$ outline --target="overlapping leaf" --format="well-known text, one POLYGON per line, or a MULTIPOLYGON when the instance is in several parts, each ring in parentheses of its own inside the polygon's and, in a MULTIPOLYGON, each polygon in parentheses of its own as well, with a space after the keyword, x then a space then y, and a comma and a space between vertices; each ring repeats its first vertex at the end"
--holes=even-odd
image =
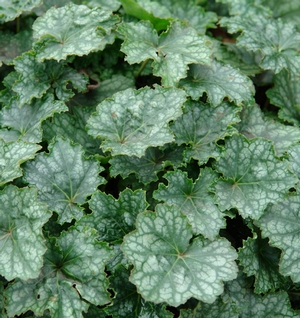
POLYGON ((266 139, 271 140, 274 144, 275 152, 277 156, 282 156, 288 149, 292 145, 296 143, 300 140, 300 132, 298 128, 291 126, 284 125, 277 121, 272 119, 265 117, 260 109, 257 104, 244 107, 240 115, 242 121, 236 126, 238 130, 249 139, 257 137, 262 137, 266 139))
POLYGON ((211 65, 192 64, 189 68, 188 77, 180 81, 180 86, 184 88, 189 96, 191 96, 194 100, 198 100, 202 96, 204 92, 208 94, 208 100, 214 107, 220 104, 226 96, 231 101, 235 101, 235 104, 240 105, 244 102, 248 103, 252 103, 253 101, 254 88, 251 80, 240 72, 229 65, 225 65, 213 59, 211 65))
POLYGON ((1 203, 0 212, 0 248, 1 252, 0 265, 0 275, 4 276, 9 281, 17 277, 24 280, 37 277, 43 264, 43 255, 46 251, 46 247, 44 243, 44 238, 42 232, 42 226, 47 222, 51 215, 46 205, 37 201, 37 196, 36 189, 31 189, 27 188, 19 189, 15 186, 9 185, 0 193, 0 199, 1 203))
POLYGON ((198 35, 195 29, 183 25, 178 22, 172 23, 168 30, 159 36, 152 26, 150 22, 146 21, 141 21, 137 23, 121 23, 117 30, 126 37, 121 49, 127 56, 125 57, 129 64, 139 63, 150 58, 154 60, 152 64, 154 75, 162 77, 162 84, 165 86, 175 86, 178 81, 186 76, 188 64, 195 63, 209 64, 210 60, 211 50, 209 46, 210 43, 206 37, 198 35))
POLYGON ((215 167, 224 176, 216 184, 216 196, 217 202, 222 210, 226 210, 232 208, 237 208, 242 217, 250 217, 257 220, 262 214, 268 203, 275 203, 284 199, 289 189, 295 185, 297 179, 288 169, 288 163, 285 161, 281 161, 275 157, 273 148, 271 143, 264 139, 254 139, 249 141, 241 135, 235 135, 226 142, 226 155, 216 162, 215 167))
POLYGON ((33 27, 34 33, 33 35, 36 40, 35 48, 37 52, 37 57, 40 62, 46 59, 54 59, 58 61, 68 58, 66 56, 75 55, 80 56, 85 55, 95 50, 103 50, 106 44, 114 42, 114 37, 110 35, 112 30, 118 21, 117 17, 112 15, 110 11, 98 7, 91 9, 84 5, 77 5, 70 3, 64 7, 58 8, 52 7, 42 16, 35 20, 33 27))
POLYGON ((282 254, 279 266, 280 273, 285 276, 290 276, 294 282, 300 282, 300 274, 299 270, 300 254, 298 247, 300 243, 300 213, 299 215, 300 207, 300 197, 298 192, 296 195, 291 195, 284 201, 276 205, 273 205, 267 208, 263 215, 257 222, 257 223, 262 230, 262 236, 269 237, 271 245, 279 248, 282 250, 282 254))
POLYGON ((183 150, 180 146, 175 148, 168 145, 164 145, 166 146, 161 148, 155 147, 157 148, 151 147, 146 150, 145 155, 140 158, 133 156, 128 156, 122 155, 113 157, 109 162, 111 165, 110 171, 112 176, 116 176, 120 174, 123 178, 127 177, 130 173, 135 173, 140 181, 145 184, 158 180, 157 173, 162 170, 168 166, 178 167, 182 165, 183 156, 182 154, 183 150))
POLYGON ((94 192, 99 184, 105 183, 105 180, 98 175, 103 170, 94 158, 87 159, 83 156, 83 152, 81 146, 72 144, 69 140, 64 140, 57 137, 57 141, 49 146, 50 154, 42 153, 37 155, 36 160, 25 165, 25 173, 24 180, 29 183, 34 185, 39 189, 39 200, 47 203, 50 209, 57 212, 59 216, 58 220, 60 224, 67 222, 71 222, 72 218, 79 219, 83 214, 83 209, 79 206, 85 203, 86 197, 94 192))
POLYGON ((280 107, 280 112, 279 110, 278 116, 282 119, 292 123, 297 126, 300 126, 300 87, 299 74, 291 73, 285 70, 284 70, 274 76, 274 87, 268 90, 266 94, 269 97, 272 104, 280 107))
POLYGON ((137 219, 137 230, 125 236, 122 250, 135 267, 131 273, 130 281, 136 285, 139 293, 147 300, 157 303, 166 302, 173 306, 178 306, 191 297, 211 303, 224 291, 222 282, 235 278, 237 269, 235 262, 236 254, 226 239, 219 239, 211 241, 198 237, 190 241, 192 237, 192 231, 187 219, 180 211, 178 207, 171 207, 164 205, 156 205, 156 213, 149 212, 140 214, 137 219))
POLYGON ((138 90, 129 89, 115 94, 112 98, 104 100, 97 108, 96 112, 90 118, 87 125, 88 133, 95 137, 102 137, 104 140, 101 146, 104 151, 110 150, 113 155, 121 154, 140 157, 144 155, 146 149, 151 146, 160 146, 166 143, 173 141, 173 136, 168 126, 168 122, 175 119, 181 115, 181 107, 185 100, 185 95, 182 90, 171 88, 166 89, 155 85, 155 89, 145 88, 138 90))
POLYGON ((237 44, 248 49, 248 50, 255 51, 261 50, 264 55, 260 65, 263 69, 268 69, 273 70, 276 74, 285 68, 293 72, 294 65, 299 65, 299 58, 297 58, 297 52, 300 42, 300 33, 297 32, 294 25, 289 23, 284 23, 279 19, 268 18, 266 14, 257 14, 248 14, 246 19, 244 16, 226 17, 221 19, 220 24, 227 27, 230 33, 243 32, 237 39, 237 44))
POLYGON ((108 281, 104 272, 105 263, 111 255, 111 251, 106 243, 96 241, 97 234, 95 230, 87 227, 79 228, 74 227, 65 232, 57 239, 51 239, 48 243, 48 249, 44 258, 44 265, 38 278, 25 281, 18 279, 6 289, 5 293, 7 300, 7 312, 10 317, 31 310, 38 316, 42 315, 45 310, 49 309, 52 317, 69 318, 82 318, 82 312, 88 309, 88 302, 97 305, 104 305, 111 301, 107 291, 108 281))
POLYGON ((68 109, 64 103, 60 101, 55 101, 51 95, 44 98, 35 100, 30 104, 25 104, 21 109, 17 100, 13 100, 9 106, 0 110, 0 122, 3 127, 9 127, 9 130, 5 129, 0 130, 0 136, 7 141, 17 140, 21 140, 34 143, 39 143, 42 139, 42 135, 41 122, 47 118, 53 116, 54 113, 60 113, 68 109))
POLYGON ((135 229, 135 222, 137 214, 145 211, 148 205, 145 199, 145 193, 140 189, 133 192, 131 189, 126 189, 120 193, 118 201, 111 196, 99 191, 95 192, 89 202, 89 206, 92 211, 92 213, 82 218, 81 219, 78 224, 93 227, 98 230, 98 239, 108 242, 121 242, 124 235, 135 229))
POLYGON ((209 193, 209 189, 212 183, 216 180, 217 176, 209 169, 201 169, 201 174, 194 184, 187 176, 187 174, 179 170, 174 172, 167 172, 164 176, 168 181, 168 187, 161 183, 152 196, 157 200, 161 200, 170 205, 176 205, 188 218, 195 235, 201 234, 211 240, 218 235, 220 228, 225 227, 225 220, 223 217, 221 212, 215 204, 213 195, 209 193))
POLYGON ((295 173, 298 178, 300 179, 300 145, 298 144, 293 146, 288 150, 288 151, 290 166, 290 170, 294 173, 295 173))
POLYGON ((237 113, 239 110, 237 107, 225 102, 215 108, 201 102, 193 102, 189 101, 185 103, 183 115, 174 122, 171 127, 175 135, 175 141, 178 145, 187 144, 188 146, 183 154, 187 162, 192 158, 199 160, 199 164, 206 163, 210 157, 219 158, 221 153, 221 148, 215 143, 219 140, 225 138, 225 136, 231 135, 237 130, 230 125, 237 123, 239 120, 237 113))
POLYGON ((34 158, 35 154, 41 147, 35 144, 27 143, 20 141, 5 142, 3 139, 0 139, 0 186, 22 175, 22 171, 20 167, 21 164, 26 161, 34 158))

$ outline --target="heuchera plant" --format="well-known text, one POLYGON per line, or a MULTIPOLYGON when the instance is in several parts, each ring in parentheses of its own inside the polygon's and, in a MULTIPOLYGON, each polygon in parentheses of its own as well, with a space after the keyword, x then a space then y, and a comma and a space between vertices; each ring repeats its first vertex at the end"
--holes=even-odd
POLYGON ((199 318, 300 317, 300 59, 300 0, 294 0, 77 0, 18 0, 0 2, 0 77, 0 318, 11 317, 96 318, 106 317, 199 318))

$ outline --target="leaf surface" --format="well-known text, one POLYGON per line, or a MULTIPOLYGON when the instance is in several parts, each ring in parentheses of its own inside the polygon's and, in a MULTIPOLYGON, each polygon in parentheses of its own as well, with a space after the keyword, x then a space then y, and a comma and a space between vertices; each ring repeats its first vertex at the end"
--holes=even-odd
POLYGON ((158 190, 154 192, 153 197, 157 200, 161 200, 170 205, 175 205, 187 216, 195 235, 202 234, 203 236, 212 240, 218 235, 220 228, 225 228, 225 220, 223 217, 221 212, 215 204, 213 195, 208 192, 211 184, 216 180, 217 176, 209 168, 201 170, 201 174, 194 184, 192 180, 188 178, 186 173, 179 170, 172 172, 167 172, 164 176, 168 181, 168 185, 159 184, 158 190))
POLYGON ((9 107, 2 108, 0 112, 0 122, 2 126, 12 128, 8 130, 0 129, 0 136, 7 141, 17 140, 21 140, 34 143, 39 143, 42 139, 42 135, 41 122, 45 120, 46 118, 51 117, 56 113, 60 113, 68 109, 64 103, 60 101, 55 101, 52 96, 48 96, 41 99, 36 99, 30 104, 25 104, 21 109, 17 100, 13 100, 9 107))
POLYGON ((38 278, 25 281, 23 280, 17 280, 6 289, 5 293, 7 300, 7 312, 10 317, 14 316, 26 311, 31 310, 38 316, 42 315, 45 309, 49 309, 52 317, 57 318, 82 318, 82 311, 86 312, 88 308, 88 302, 97 305, 104 305, 110 301, 109 293, 107 291, 108 281, 104 272, 105 263, 111 255, 111 251, 107 244, 96 240, 97 235, 96 230, 87 227, 81 228, 76 228, 72 227, 68 232, 62 232, 61 236, 57 239, 52 239, 48 244, 48 249, 45 255, 45 262, 40 275, 38 278))
POLYGON ((274 152, 271 143, 264 139, 254 139, 249 141, 241 135, 235 135, 226 142, 226 149, 225 156, 215 163, 215 167, 219 172, 223 174, 223 178, 219 179, 215 185, 216 191, 216 200, 222 210, 226 210, 232 208, 237 208, 242 217, 250 217, 257 220, 262 214, 268 203, 275 203, 284 199, 289 189, 297 182, 297 178, 288 170, 288 163, 285 161, 281 161, 274 156, 274 152))
POLYGON ((36 189, 32 188, 27 188, 19 189, 15 186, 9 185, 3 189, 0 193, 1 208, 0 209, 0 248, 1 252, 0 267, 0 274, 9 281, 17 277, 24 280, 37 277, 43 264, 43 255, 46 251, 46 247, 44 243, 44 238, 42 232, 42 226, 47 222, 51 215, 46 205, 37 201, 37 196, 36 189))
POLYGON ((49 146, 50 154, 42 153, 36 156, 36 160, 27 164, 25 168, 25 173, 24 180, 29 183, 35 185, 39 191, 39 199, 48 204, 50 210, 56 211, 59 215, 58 222, 61 224, 65 222, 71 222, 72 218, 79 219, 83 214, 83 209, 79 206, 86 202, 86 197, 91 194, 96 190, 98 185, 105 183, 105 180, 98 174, 105 169, 98 165, 97 161, 93 158, 85 159, 81 146, 72 144, 69 140, 64 140, 58 137, 56 142, 49 146))
POLYGON ((187 219, 180 211, 178 207, 169 207, 165 205, 156 205, 156 213, 148 212, 140 214, 137 219, 137 230, 125 236, 122 249, 125 254, 134 265, 134 269, 131 273, 130 281, 136 285, 139 293, 147 300, 157 303, 166 302, 173 306, 178 306, 191 297, 207 302, 213 302, 219 294, 223 292, 223 282, 235 278, 237 269, 234 261, 236 254, 226 239, 218 239, 212 242, 200 237, 194 238, 191 244, 192 231, 187 219))
POLYGON ((117 17, 112 15, 110 11, 98 7, 91 9, 84 5, 77 5, 70 3, 65 6, 60 8, 51 7, 44 15, 36 19, 33 25, 34 32, 33 36, 36 40, 37 59, 40 61, 47 59, 54 59, 58 61, 63 60, 72 55, 82 56, 87 54, 94 50, 103 50, 106 44, 113 42, 114 38, 109 36, 112 29, 118 21, 117 17), (60 21, 64 21, 63 25, 60 21))
POLYGON ((185 100, 185 95, 182 90, 171 88, 163 88, 157 85, 155 89, 145 88, 138 90, 129 89, 115 94, 112 98, 104 100, 101 104, 99 104, 95 113, 90 118, 87 125, 88 133, 95 137, 102 137, 104 140, 101 146, 104 151, 110 150, 113 155, 121 154, 140 157, 144 155, 146 149, 151 146, 160 146, 173 140, 173 136, 168 126, 168 122, 175 119, 181 115, 181 107, 185 100))
POLYGON ((226 96, 231 101, 238 105, 242 105, 242 102, 251 103, 253 102, 254 87, 251 80, 240 72, 229 65, 225 65, 213 59, 211 65, 206 65, 194 64, 189 66, 188 77, 180 81, 180 86, 184 88, 188 95, 192 97, 192 99, 197 100, 206 92, 208 96, 208 101, 214 107, 220 104, 226 96))
POLYGON ((34 158, 36 152, 41 148, 39 145, 27 143, 20 141, 5 142, 3 139, 0 139, 0 186, 18 177, 22 176, 22 171, 20 167, 21 164, 26 161, 34 158))
POLYGON ((179 145, 185 144, 189 146, 184 150, 184 156, 187 162, 188 162, 193 158, 199 161, 199 164, 203 164, 207 162, 210 157, 219 158, 221 154, 221 148, 216 143, 218 140, 223 139, 227 136, 231 135, 237 130, 231 126, 238 122, 239 118, 237 114, 239 110, 237 107, 225 102, 214 108, 201 102, 187 101, 184 106, 184 114, 171 125, 171 128, 175 135, 175 142, 179 145))
POLYGON ((139 63, 150 58, 154 60, 152 64, 154 75, 162 77, 162 84, 165 86, 175 86, 179 79, 186 77, 188 64, 197 63, 209 64, 210 60, 211 50, 209 46, 210 43, 206 37, 198 35, 194 29, 177 22, 171 24, 167 31, 158 36, 157 32, 153 28, 150 22, 146 21, 141 21, 137 23, 123 23, 118 26, 118 31, 125 36, 125 40, 121 47, 122 52, 126 54, 126 59, 129 64, 139 63))

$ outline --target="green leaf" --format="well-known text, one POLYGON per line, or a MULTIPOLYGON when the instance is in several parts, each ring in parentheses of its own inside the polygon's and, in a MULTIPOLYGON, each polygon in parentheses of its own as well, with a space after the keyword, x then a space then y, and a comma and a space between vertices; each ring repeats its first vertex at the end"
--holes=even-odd
POLYGON ((34 8, 42 4, 42 0, 25 0, 27 1, 21 0, 11 1, 1 0, 0 5, 0 23, 2 24, 5 22, 11 21, 20 16, 23 12, 30 11, 34 8))
POLYGON ((19 190, 16 186, 9 185, 3 189, 0 193, 1 208, 0 209, 0 248, 1 252, 0 267, 0 274, 5 277, 8 281, 18 277, 24 280, 37 277, 43 264, 43 255, 46 251, 46 247, 44 243, 44 238, 42 232, 42 226, 47 222, 51 215, 46 205, 37 201, 37 193, 36 189, 24 188, 19 190))
POLYGON ((9 31, 0 33, 0 63, 2 62, 6 64, 11 64, 14 58, 31 49, 32 43, 32 31, 30 30, 23 30, 16 34, 15 34, 9 31))
POLYGON ((300 145, 298 144, 293 146, 287 151, 289 156, 290 168, 291 171, 296 174, 296 175, 300 180, 300 145))
POLYGON ((130 272, 122 266, 118 266, 116 270, 115 274, 110 280, 111 285, 109 286, 116 292, 116 296, 112 304, 107 307, 107 313, 114 316, 112 317, 125 318, 131 317, 134 318, 172 318, 173 314, 166 310, 166 304, 154 304, 150 302, 145 301, 137 292, 136 287, 128 280, 130 272))
POLYGON ((239 318, 239 317, 235 304, 231 299, 227 300, 223 300, 221 296, 216 299, 216 301, 211 304, 207 304, 205 303, 199 302, 195 309, 191 310, 180 310, 180 314, 179 318, 229 318, 227 317, 234 318, 239 318))
POLYGON ((157 173, 162 170, 168 166, 178 167, 182 165, 182 160, 183 158, 182 153, 183 149, 180 147, 170 147, 168 144, 161 148, 155 147, 157 148, 151 147, 146 150, 145 155, 140 158, 133 156, 125 156, 125 155, 113 157, 109 162, 111 165, 110 170, 111 176, 116 176, 120 174, 123 178, 127 178, 130 173, 135 173, 140 181, 145 184, 158 180, 157 173))
MULTIPOLYGON (((300 282, 299 264, 300 258, 299 246, 300 218, 299 210, 300 202, 300 198, 299 193, 291 195, 284 201, 275 205, 269 206, 265 211, 262 217, 256 222, 261 229, 263 237, 269 237, 271 245, 276 247, 282 250, 282 253, 279 265, 279 270, 282 275, 291 277, 294 282, 300 282)), ((297 189, 299 192, 299 187, 297 189)))
POLYGON ((133 192, 131 189, 126 189, 119 194, 118 201, 112 196, 99 191, 95 192, 89 202, 89 206, 92 212, 92 213, 80 219, 78 224, 93 227, 98 231, 98 240, 109 242, 121 241, 124 235, 135 229, 135 222, 137 214, 145 211, 148 206, 145 196, 145 192, 140 189, 133 192))
POLYGON ((252 81, 247 77, 229 65, 225 65, 213 59, 211 65, 206 65, 194 64, 189 67, 188 77, 180 81, 180 86, 184 88, 188 95, 192 97, 192 99, 197 100, 202 96, 204 92, 207 93, 209 102, 214 107, 220 104, 226 96, 231 101, 240 106, 244 102, 249 103, 253 103, 253 99, 254 89, 252 81))
POLYGON ((174 122, 171 127, 175 135, 175 141, 178 145, 187 144, 184 154, 185 159, 188 163, 193 158, 199 161, 199 165, 206 163, 210 157, 219 158, 221 154, 221 148, 216 143, 217 141, 233 134, 237 130, 230 125, 237 123, 239 120, 237 113, 240 110, 237 107, 225 102, 214 108, 201 102, 188 101, 185 104, 183 115, 174 122))
POLYGON ((90 7, 95 7, 100 6, 105 9, 113 11, 117 11, 121 5, 119 0, 109 0, 111 1, 103 0, 88 0, 86 4, 87 5, 90 7))
POLYGON ((35 161, 28 163, 25 167, 25 173, 24 180, 29 183, 35 185, 39 191, 39 199, 48 204, 50 210, 56 211, 59 215, 58 222, 61 224, 65 222, 70 222, 73 218, 77 219, 81 218, 83 214, 83 209, 79 206, 85 203, 86 197, 96 191, 98 185, 106 182, 99 174, 103 169, 94 158, 86 159, 83 155, 82 147, 78 145, 74 145, 68 140, 57 138, 57 141, 48 146, 50 154, 42 153, 37 155, 35 161))
POLYGON ((157 303, 166 302, 173 306, 178 306, 191 297, 211 303, 224 291, 222 282, 236 278, 237 267, 234 261, 236 254, 226 239, 218 239, 212 242, 200 237, 194 238, 191 244, 192 231, 187 219, 180 211, 178 207, 172 206, 156 205, 156 213, 148 212, 140 214, 137 219, 137 230, 125 236, 122 249, 125 254, 134 265, 134 269, 131 273, 130 281, 136 285, 139 293, 147 300, 157 303))
POLYGON ((43 139, 49 142, 56 136, 60 136, 65 137, 82 146, 84 150, 87 155, 91 155, 98 154, 103 155, 101 148, 100 150, 101 140, 99 139, 95 139, 88 135, 85 128, 87 121, 91 114, 95 111, 95 107, 74 107, 72 110, 72 115, 69 113, 60 114, 56 114, 51 120, 47 120, 43 123, 42 127, 43 131, 43 139))
POLYGON ((270 9, 265 6, 261 4, 266 1, 262 0, 216 0, 216 2, 219 2, 228 4, 229 8, 230 15, 245 15, 244 18, 248 17, 249 14, 254 14, 258 13, 262 14, 263 13, 267 15, 270 15, 270 9))
POLYGON ((152 64, 154 75, 162 77, 162 86, 175 86, 181 78, 186 77, 188 64, 197 63, 209 64, 211 52, 210 43, 206 37, 198 35, 194 29, 178 22, 172 23, 167 31, 158 36, 157 32, 148 21, 141 21, 137 23, 123 23, 119 25, 117 31, 125 36, 125 40, 121 47, 121 51, 127 55, 125 59, 130 64, 139 63, 150 58, 154 60, 152 64))
POLYGON ((181 107, 185 100, 185 95, 182 90, 171 88, 166 89, 156 85, 155 89, 145 88, 138 90, 129 89, 115 94, 112 98, 104 100, 101 104, 98 105, 97 110, 90 118, 87 125, 88 133, 95 137, 102 137, 104 140, 101 146, 104 151, 111 151, 113 155, 121 154, 140 157, 144 155, 146 149, 151 146, 160 146, 166 143, 173 141, 173 136, 168 126, 168 122, 175 119, 181 115, 181 107))
POLYGON ((257 220, 262 214, 264 210, 269 203, 276 203, 284 199, 289 189, 295 185, 297 179, 288 169, 288 163, 285 161, 281 161, 274 156, 274 151, 271 142, 263 139, 253 139, 249 141, 241 135, 235 135, 226 142, 226 149, 225 156, 215 163, 215 168, 224 175, 216 184, 216 198, 221 210, 225 210, 236 207, 243 218, 250 217, 257 220))
POLYGON ((260 137, 267 139, 272 141, 274 145, 276 156, 283 156, 290 146, 300 141, 300 132, 298 128, 290 126, 284 125, 274 119, 270 119, 264 116, 264 115, 257 104, 253 104, 243 108, 240 116, 242 121, 236 126, 241 134, 245 135, 249 139, 260 137))
MULTIPOLYGON (((142 6, 138 3, 133 0, 120 0, 120 1, 125 12, 126 13, 137 18, 141 20, 147 20, 151 22, 157 31, 164 30, 167 28, 171 20, 172 19, 166 19, 166 17, 160 17, 161 13, 158 9, 160 8, 156 2, 149 2, 150 3, 152 8, 149 8, 150 10, 148 10, 142 6), (156 12, 151 12, 152 10, 151 9, 155 6, 156 12)), ((149 3, 147 1, 143 1, 147 3, 149 3)))
POLYGON ((37 57, 38 61, 42 61, 46 59, 54 59, 58 61, 66 59, 67 56, 74 55, 80 56, 85 55, 95 50, 103 50, 106 44, 114 42, 114 37, 109 35, 118 21, 117 17, 112 15, 110 11, 98 7, 91 9, 83 5, 77 5, 70 3, 64 7, 58 8, 52 7, 42 16, 36 19, 33 25, 34 32, 33 36, 36 40, 35 48, 37 51, 37 57))
POLYGON ((3 108, 0 111, 0 122, 2 126, 12 128, 9 130, 0 129, 0 136, 7 141, 17 140, 21 140, 34 143, 39 143, 42 139, 42 135, 41 122, 47 118, 52 117, 54 113, 60 113, 69 109, 63 102, 53 100, 53 96, 48 96, 44 98, 35 100, 30 104, 26 104, 20 109, 19 104, 16 100, 13 100, 9 107, 3 108))
POLYGON ((7 318, 7 316, 5 312, 5 299, 3 293, 4 291, 4 287, 2 282, 0 282, 0 308, 3 308, 0 311, 0 318, 7 318))
POLYGON ((255 275, 254 292, 258 294, 265 294, 270 290, 273 292, 281 288, 281 284, 284 278, 279 274, 278 270, 278 266, 280 255, 280 251, 273 247, 269 246, 268 239, 263 239, 260 234, 256 235, 256 233, 253 238, 249 238, 243 242, 243 248, 239 248, 239 256, 238 258, 241 266, 243 266, 243 270, 248 276, 255 275))
POLYGON ((274 76, 274 87, 268 90, 266 93, 272 104, 278 106, 280 109, 278 116, 282 119, 292 123, 297 126, 300 126, 300 89, 299 74, 290 73, 284 70, 274 76))
POLYGON ((22 170, 20 167, 21 164, 26 161, 34 158, 36 152, 42 148, 39 145, 27 143, 20 141, 6 142, 0 138, 0 186, 18 177, 22 176, 22 170))
POLYGON ((97 305, 103 305, 111 301, 107 291, 108 281, 104 272, 105 264, 106 260, 111 256, 111 251, 107 244, 96 240, 97 235, 96 230, 85 227, 72 227, 66 232, 62 232, 61 237, 57 239, 52 239, 48 244, 48 250, 45 255, 44 260, 44 265, 38 278, 25 281, 18 279, 6 289, 5 294, 7 301, 7 312, 10 317, 14 316, 26 311, 31 310, 38 316, 42 315, 45 309, 49 309, 52 317, 59 318, 82 318, 82 311, 86 312, 88 308, 88 302, 97 305))
POLYGON ((242 32, 237 41, 237 45, 244 47, 251 51, 261 51, 263 55, 260 65, 263 69, 268 69, 272 70, 276 73, 278 73, 285 68, 292 71, 295 63, 299 65, 299 60, 297 57, 297 52, 300 42, 300 33, 296 32, 295 25, 288 23, 284 23, 279 19, 276 20, 268 17, 264 14, 257 14, 248 14, 246 19, 244 16, 226 17, 221 19, 220 24, 227 27, 229 33, 242 32))
POLYGON ((201 234, 206 237, 212 240, 218 235, 220 229, 226 227, 225 220, 221 212, 215 204, 213 195, 209 193, 209 189, 212 183, 216 180, 217 176, 212 170, 207 168, 201 170, 201 174, 195 183, 187 177, 187 173, 179 171, 167 172, 164 176, 168 181, 168 187, 163 184, 159 184, 158 190, 154 192, 153 197, 157 200, 163 201, 169 205, 175 205, 180 208, 181 212, 187 216, 195 235, 201 234))

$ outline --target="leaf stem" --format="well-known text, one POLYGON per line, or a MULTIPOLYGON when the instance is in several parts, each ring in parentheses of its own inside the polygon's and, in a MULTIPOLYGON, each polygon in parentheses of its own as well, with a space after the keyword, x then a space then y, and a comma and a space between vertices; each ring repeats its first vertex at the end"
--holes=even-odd
POLYGON ((142 64, 137 73, 135 76, 135 78, 139 77, 142 71, 143 71, 147 64, 149 60, 150 59, 146 59, 142 64))

